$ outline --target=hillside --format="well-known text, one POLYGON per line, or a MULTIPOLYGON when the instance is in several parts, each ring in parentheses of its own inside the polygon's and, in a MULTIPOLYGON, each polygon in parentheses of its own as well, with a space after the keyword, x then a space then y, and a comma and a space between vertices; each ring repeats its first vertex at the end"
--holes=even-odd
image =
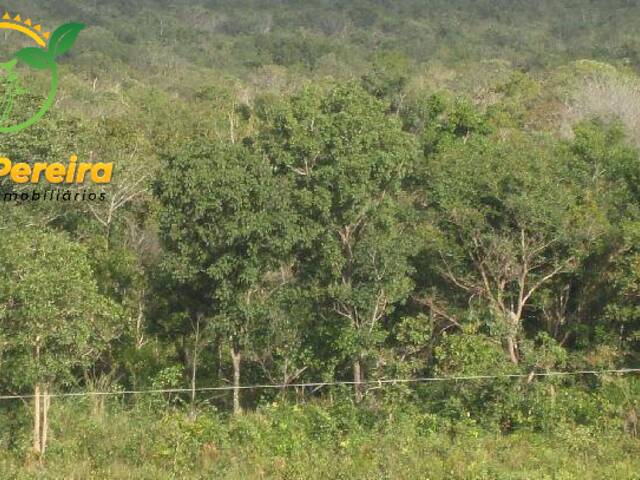
POLYGON ((640 149, 640 2, 633 0, 522 1, 518 0, 280 0, 138 1, 22 0, 3 3, 8 15, 0 36, 0 269, 5 279, 0 290, 0 478, 222 478, 637 479, 640 351, 640 149))

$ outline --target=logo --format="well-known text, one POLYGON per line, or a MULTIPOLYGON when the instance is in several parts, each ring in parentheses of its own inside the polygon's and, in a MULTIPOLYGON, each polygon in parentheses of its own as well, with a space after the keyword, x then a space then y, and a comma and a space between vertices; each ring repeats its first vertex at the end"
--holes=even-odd
MULTIPOLYGON (((0 30, 4 30, 6 40, 0 46, 0 57, 8 52, 14 52, 5 63, 0 63, 0 133, 13 133, 26 129, 42 118, 54 104, 59 84, 58 61, 60 57, 70 51, 85 25, 80 23, 68 23, 61 26, 51 34, 28 18, 24 20, 19 14, 14 17, 6 12, 0 22, 0 30)), ((68 162, 37 162, 13 161, 0 153, 0 187, 3 187, 4 201, 64 201, 97 200, 104 201, 107 194, 76 190, 87 181, 96 184, 107 184, 112 181, 113 163, 80 162, 76 154, 70 155, 68 162), (23 189, 17 191, 12 188, 16 185, 27 184, 39 185, 45 182, 51 185, 64 184, 67 188, 66 192, 60 189, 28 192, 23 189)))
POLYGON ((78 158, 75 154, 71 156, 68 164, 39 162, 32 165, 25 162, 14 163, 8 158, 4 157, 0 157, 0 178, 7 176, 16 184, 22 184, 27 183, 38 184, 43 177, 48 183, 55 184, 65 183, 68 184, 83 184, 88 177, 94 184, 106 184, 111 182, 113 167, 113 163, 96 163, 78 162, 78 158))
POLYGON ((85 25, 80 23, 69 23, 61 26, 51 34, 43 31, 41 24, 34 24, 31 19, 22 20, 20 14, 13 17, 6 12, 0 23, 0 30, 20 33, 19 43, 27 42, 29 46, 19 49, 6 63, 0 63, 0 133, 14 133, 29 127, 41 119, 54 104, 59 82, 57 59, 71 49, 85 25), (25 85, 33 86, 36 91, 26 88, 25 85), (43 88, 42 92, 37 91, 38 87, 43 88))

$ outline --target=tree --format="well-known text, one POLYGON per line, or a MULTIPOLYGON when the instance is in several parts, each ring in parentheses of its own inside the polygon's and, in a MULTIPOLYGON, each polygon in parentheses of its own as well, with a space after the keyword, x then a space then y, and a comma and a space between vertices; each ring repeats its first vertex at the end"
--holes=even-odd
POLYGON ((404 99, 403 91, 408 81, 410 68, 410 63, 409 59, 399 52, 384 52, 376 55, 371 71, 362 76, 362 85, 368 92, 380 99, 388 99, 391 103, 391 107, 393 111, 397 111, 402 108, 404 99))
POLYGON ((309 89, 264 113, 264 124, 259 144, 280 176, 294 184, 293 194, 304 237, 298 248, 296 270, 300 280, 313 292, 318 316, 322 323, 317 330, 334 337, 324 339, 334 346, 334 354, 351 362, 357 400, 362 397, 363 365, 387 336, 384 324, 397 305, 405 300, 411 290, 409 255, 411 247, 411 235, 406 221, 408 204, 403 201, 402 182, 414 159, 415 147, 410 137, 402 132, 399 120, 387 115, 385 105, 356 85, 337 86, 325 94, 309 89))
POLYGON ((92 150, 89 155, 91 161, 115 162, 117 166, 117 173, 111 183, 103 186, 107 199, 102 203, 96 205, 88 204, 87 208, 104 231, 104 249, 108 250, 112 247, 114 232, 126 219, 125 211, 133 209, 132 204, 144 204, 147 199, 150 181, 157 163, 152 153, 148 142, 140 132, 139 124, 129 120, 101 120, 90 133, 93 140, 92 150))
MULTIPOLYGON (((487 322, 492 331, 503 338, 510 359, 515 365, 520 362, 519 343, 524 334, 523 325, 526 317, 535 307, 536 295, 561 277, 576 271, 588 253, 590 245, 602 232, 601 221, 597 206, 583 201, 581 191, 570 170, 570 154, 550 139, 524 137, 502 142, 489 138, 477 138, 469 142, 452 143, 428 162, 423 201, 435 226, 427 240, 432 263, 437 264, 437 277, 430 281, 431 286, 441 290, 447 286, 454 288, 454 294, 446 292, 441 296, 455 300, 455 290, 464 293, 460 306, 473 306, 488 313, 487 322)), ((431 297, 428 306, 436 315, 440 314, 431 297)))
POLYGON ((640 225, 638 207, 640 201, 638 151, 632 144, 634 140, 625 133, 625 126, 620 122, 604 123, 600 121, 589 121, 574 126, 575 139, 569 143, 573 157, 571 166, 573 174, 585 192, 590 203, 599 205, 601 221, 606 230, 600 241, 591 246, 589 259, 576 281, 579 288, 571 309, 572 317, 581 319, 581 329, 577 332, 578 344, 584 348, 615 351, 617 355, 603 355, 603 360, 610 366, 626 356, 634 359, 639 328, 637 311, 638 279, 638 254, 637 243, 640 225))
POLYGON ((75 381, 73 373, 76 368, 87 367, 119 333, 117 309, 107 299, 100 295, 88 258, 88 252, 81 246, 69 240, 66 235, 35 227, 13 229, 3 235, 5 246, 0 253, 0 266, 7 279, 0 288, 0 337, 12 340, 5 342, 1 353, 4 381, 17 390, 32 388, 35 396, 34 409, 33 447, 36 454, 44 456, 47 445, 48 417, 51 391, 57 387, 73 385, 75 381))
POLYGON ((165 170, 156 184, 155 192, 161 204, 160 229, 167 253, 164 263, 176 286, 190 292, 189 298, 198 300, 187 306, 191 319, 206 319, 213 324, 212 328, 226 339, 233 365, 234 411, 240 412, 240 387, 242 359, 261 323, 268 321, 268 311, 265 307, 265 302, 279 284, 273 285, 272 277, 286 260, 294 237, 288 202, 288 187, 285 179, 275 177, 269 164, 261 157, 251 153, 243 146, 196 143, 166 158, 165 170))

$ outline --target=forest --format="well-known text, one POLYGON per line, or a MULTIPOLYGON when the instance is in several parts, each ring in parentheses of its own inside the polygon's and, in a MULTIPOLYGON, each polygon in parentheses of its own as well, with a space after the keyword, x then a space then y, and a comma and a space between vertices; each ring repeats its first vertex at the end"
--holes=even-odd
MULTIPOLYGON (((20 131, 0 134, 0 165, 84 162, 114 166, 111 181, 50 186, 50 172, 19 185, 0 167, 0 273, 0 479, 212 479, 638 480, 640 476, 640 38, 640 0, 605 0, 4 0, 1 11, 52 31, 69 21, 85 24, 74 46, 55 56, 60 82, 54 104, 37 123, 20 131)), ((0 128, 12 109, 28 113, 47 96, 47 82, 42 70, 20 69, 31 90, 16 87, 11 63, 0 66, 0 128)), ((0 62, 11 60, 19 42, 14 31, 0 31, 0 62)))

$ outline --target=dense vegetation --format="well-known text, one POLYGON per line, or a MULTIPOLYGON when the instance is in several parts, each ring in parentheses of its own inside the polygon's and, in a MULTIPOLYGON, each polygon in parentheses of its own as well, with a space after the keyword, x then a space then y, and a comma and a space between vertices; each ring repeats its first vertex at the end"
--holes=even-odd
MULTIPOLYGON (((0 459, 2 478, 228 478, 637 479, 640 466, 637 423, 640 382, 636 372, 611 372, 640 367, 640 78, 639 4, 635 1, 365 0, 341 1, 128 1, 22 0, 4 5, 51 28, 71 20, 89 24, 74 49, 59 61, 63 80, 55 108, 33 128, 0 138, 0 155, 19 161, 65 161, 74 152, 84 159, 117 163, 105 202, 4 202, 0 211, 3 247, 0 251, 0 393, 0 459)), ((9 54, 15 46, 5 37, 0 52, 9 54)), ((13 186, 0 181, 2 197, 13 186)))

